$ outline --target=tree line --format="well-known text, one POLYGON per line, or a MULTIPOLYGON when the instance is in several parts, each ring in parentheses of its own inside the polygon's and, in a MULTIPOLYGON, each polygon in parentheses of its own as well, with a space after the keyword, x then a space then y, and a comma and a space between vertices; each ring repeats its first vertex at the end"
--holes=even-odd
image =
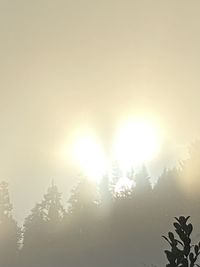
POLYGON ((151 263, 158 266, 163 266, 166 262, 165 256, 163 252, 166 244, 162 240, 161 236, 168 231, 173 217, 183 214, 191 215, 193 222, 197 225, 196 230, 193 234, 194 241, 198 240, 200 233, 200 193, 196 190, 186 192, 182 186, 183 181, 193 181, 194 189, 200 185, 200 146, 196 145, 192 147, 190 158, 181 163, 179 167, 171 170, 164 170, 156 185, 152 188, 149 175, 144 167, 139 173, 130 172, 126 178, 134 181, 134 186, 115 192, 116 183, 123 177, 120 169, 116 166, 113 171, 112 179, 105 175, 99 184, 94 183, 83 177, 71 191, 66 205, 62 205, 62 195, 57 188, 56 184, 52 183, 41 199, 33 208, 25 219, 21 228, 13 217, 13 208, 10 200, 8 184, 2 180, 0 184, 0 266, 5 267, 92 267, 150 266, 151 263))

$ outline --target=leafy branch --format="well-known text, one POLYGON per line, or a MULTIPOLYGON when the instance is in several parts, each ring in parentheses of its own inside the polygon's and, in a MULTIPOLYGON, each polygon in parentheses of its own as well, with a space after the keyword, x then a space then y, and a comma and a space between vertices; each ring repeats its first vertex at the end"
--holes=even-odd
POLYGON ((169 263, 165 266, 168 267, 193 267, 195 266, 200 267, 200 265, 196 263, 199 255, 200 255, 200 241, 198 244, 194 245, 191 244, 191 239, 190 237, 193 230, 193 227, 191 223, 187 223, 187 222, 190 217, 190 216, 187 217, 181 216, 179 218, 175 217, 176 222, 173 224, 175 228, 175 231, 178 236, 178 240, 172 232, 169 232, 167 237, 163 235, 163 237, 169 244, 171 248, 170 250, 165 250, 165 252, 167 259, 169 263))

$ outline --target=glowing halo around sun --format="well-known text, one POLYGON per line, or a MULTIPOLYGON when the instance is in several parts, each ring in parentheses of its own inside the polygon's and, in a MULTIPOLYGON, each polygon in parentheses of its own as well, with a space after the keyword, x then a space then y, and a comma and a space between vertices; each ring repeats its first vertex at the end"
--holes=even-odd
POLYGON ((159 151, 161 144, 161 134, 157 126, 153 124, 153 122, 141 118, 139 119, 132 119, 125 121, 121 124, 114 140, 113 149, 113 159, 117 160, 122 170, 126 171, 132 167, 136 167, 147 162, 151 160, 156 156, 159 151))
MULTIPOLYGON (((73 138, 71 149, 71 157, 77 169, 80 169, 84 175, 96 182, 99 182, 105 173, 111 173, 111 167, 113 162, 116 160, 124 176, 132 168, 134 169, 152 160, 158 153, 160 149, 162 136, 160 131, 156 124, 149 120, 138 118, 136 119, 131 119, 123 121, 118 128, 113 139, 110 155, 106 155, 103 144, 92 131, 92 129, 88 130, 79 130, 73 138)), ((128 187, 130 186, 127 181, 123 180, 122 184, 126 184, 128 187)), ((121 187, 120 183, 119 187, 121 187)))
POLYGON ((72 156, 77 165, 81 168, 82 172, 90 179, 96 182, 99 182, 105 173, 107 168, 106 157, 104 153, 103 149, 99 141, 95 136, 95 135, 89 132, 81 132, 81 130, 77 136, 76 135, 72 149, 72 156))

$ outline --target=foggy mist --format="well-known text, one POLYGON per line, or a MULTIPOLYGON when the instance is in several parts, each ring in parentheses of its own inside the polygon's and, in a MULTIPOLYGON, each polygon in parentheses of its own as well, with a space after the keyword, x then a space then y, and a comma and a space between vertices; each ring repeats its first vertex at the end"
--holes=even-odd
MULTIPOLYGON (((98 229, 95 233, 95 241, 94 258, 82 264, 86 266, 119 266, 138 266, 164 263, 161 257, 161 236, 169 231, 174 216, 191 215, 196 228, 195 236, 198 240, 200 218, 198 214, 199 176, 199 148, 196 141, 200 136, 199 114, 200 82, 199 70, 200 66, 200 1, 173 0, 93 1, 89 0, 83 1, 44 0, 36 1, 12 0, 8 1, 0 0, 0 156, 0 182, 5 181, 13 209, 8 210, 15 223, 23 226, 33 207, 42 200, 49 187, 62 193, 60 204, 63 208, 62 222, 56 235, 57 249, 62 247, 60 254, 63 259, 61 266, 79 266, 82 254, 86 255, 90 250, 80 244, 77 261, 65 261, 65 247, 71 257, 78 246, 76 242, 82 237, 73 237, 74 233, 83 231, 78 226, 70 228, 74 222, 84 224, 89 227, 85 219, 69 212, 69 201, 74 188, 82 181, 97 183, 98 191, 105 175, 109 176, 108 187, 110 204, 102 204, 105 196, 100 196, 98 200, 100 204, 92 208, 98 229), (120 169, 118 180, 112 181, 114 159, 112 157, 114 143, 120 131, 121 121, 138 118, 155 123, 159 129, 157 151, 151 159, 140 161, 134 172, 131 182, 126 180, 130 178, 131 168, 126 172, 120 169), (80 162, 72 160, 74 137, 86 130, 97 140, 96 147, 102 149, 105 160, 109 159, 111 169, 106 169, 104 176, 100 175, 101 157, 90 152, 89 145, 78 150, 80 162), (144 178, 148 178, 147 193, 142 185, 141 194, 134 196, 137 185, 137 176, 145 165, 147 173, 144 178), (94 263, 96 255, 100 262, 106 252, 106 243, 110 249, 108 261, 98 265, 94 263), (71 234, 68 241, 59 239, 65 231, 67 228, 71 234), (122 259, 127 258, 127 263, 111 256, 122 250, 122 259), (118 185, 122 185, 122 195, 116 197, 114 187, 118 185), (131 251, 142 258, 144 253, 144 261, 131 259, 131 251), (100 176, 99 181, 88 179, 88 173, 100 176), (148 237, 148 219, 155 228, 148 237), (130 210, 134 210, 129 223, 122 221, 129 215, 130 210), (74 217, 67 225, 67 214, 71 213, 74 217), (127 230, 120 235, 120 222, 127 230), (131 222, 137 230, 130 234, 131 222), (154 222, 146 214, 150 209, 154 222), (108 230, 111 241, 104 239, 108 230), (127 185, 134 185, 130 190, 127 196, 127 185), (119 248, 114 246, 120 240, 119 248), (132 241, 139 240, 138 246, 132 241), (164 175, 168 177, 165 185, 164 175), (102 255, 98 254, 103 246, 102 255), (167 198, 172 193, 172 200, 167 198), (141 220, 145 223, 139 227, 141 220)), ((20 252, 19 266, 50 266, 48 262, 31 263, 31 259, 40 258, 37 253, 29 254, 36 244, 25 245, 25 236, 13 251, 18 251, 18 247, 25 247, 20 252)), ((136 140, 131 144, 124 134, 127 146, 134 151, 133 144, 144 143, 146 139, 136 140)), ((6 267, 15 267, 10 263, 4 263, 6 267)), ((139 158, 140 147, 134 156, 139 158)), ((129 160, 119 151, 122 159, 129 160)), ((49 247, 50 250, 57 251, 54 247, 49 247)), ((149 139, 149 146, 154 142, 149 139)), ((43 255, 50 255, 47 250, 43 255)))

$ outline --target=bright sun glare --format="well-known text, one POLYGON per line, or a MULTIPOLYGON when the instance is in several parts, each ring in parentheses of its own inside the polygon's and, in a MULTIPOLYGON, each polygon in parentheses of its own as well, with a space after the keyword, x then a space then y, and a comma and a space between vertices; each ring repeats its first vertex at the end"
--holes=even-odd
MULTIPOLYGON (((131 119, 133 120, 128 120, 122 123, 119 128, 115 135, 112 146, 111 157, 111 161, 117 161, 120 167, 124 173, 132 168, 137 167, 150 161, 155 157, 159 150, 161 143, 161 135, 157 127, 150 121, 143 119, 131 119)), ((80 131, 74 139, 74 144, 72 149, 73 153, 73 158, 75 162, 80 168, 84 173, 88 177, 98 182, 102 177, 108 169, 108 165, 107 156, 103 148, 103 144, 96 138, 95 134, 93 134, 89 131, 80 131)), ((110 167, 112 162, 109 162, 110 167)))
POLYGON ((73 155, 74 159, 79 165, 82 170, 85 174, 87 176, 91 179, 92 179, 98 182, 106 171, 106 157, 104 153, 103 149, 99 142, 95 136, 88 132, 85 132, 81 133, 81 131, 77 137, 76 136, 75 142, 73 148, 73 155))
POLYGON ((113 156, 119 163, 122 169, 126 171, 132 167, 136 167, 147 162, 148 162, 154 158, 158 152, 161 144, 161 135, 157 127, 151 122, 147 120, 143 119, 132 119, 134 120, 129 120, 122 123, 116 136, 114 141, 113 148, 113 156))

